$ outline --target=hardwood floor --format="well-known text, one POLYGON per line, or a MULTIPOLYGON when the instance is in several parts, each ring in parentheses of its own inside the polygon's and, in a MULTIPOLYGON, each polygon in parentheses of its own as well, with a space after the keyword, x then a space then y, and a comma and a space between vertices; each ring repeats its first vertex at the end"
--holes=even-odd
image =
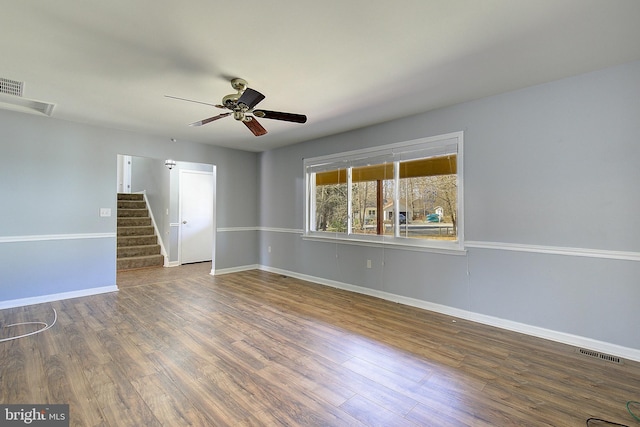
MULTIPOLYGON (((29 337, 0 343, 0 403, 69 403, 71 425, 78 426, 443 426, 584 426, 587 418, 596 417, 635 426, 624 405, 629 400, 640 400, 640 364, 626 361, 621 365, 580 355, 571 347, 373 298, 256 270, 212 277, 209 263, 172 268, 118 272, 119 292, 0 311, 0 324, 33 321, 52 322, 54 307, 59 318, 51 329, 29 337)), ((36 329, 37 324, 0 329, 0 339, 36 329)))

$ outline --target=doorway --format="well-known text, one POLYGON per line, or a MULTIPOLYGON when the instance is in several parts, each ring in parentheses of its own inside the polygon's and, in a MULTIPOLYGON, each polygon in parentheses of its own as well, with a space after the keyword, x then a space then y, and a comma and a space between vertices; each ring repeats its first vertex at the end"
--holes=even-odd
POLYGON ((118 191, 146 194, 149 209, 157 226, 158 236, 166 254, 165 266, 174 267, 186 263, 205 261, 212 261, 212 274, 215 267, 216 220, 215 216, 216 196, 216 166, 208 163, 198 163, 179 161, 172 169, 168 169, 163 159, 118 154, 118 191), (194 198, 187 193, 187 203, 190 198, 200 201, 210 212, 207 225, 203 233, 207 238, 206 243, 198 243, 197 239, 193 241, 194 245, 201 249, 192 250, 192 241, 189 236, 199 221, 188 219, 191 215, 187 205, 187 212, 182 219, 181 206, 182 198, 181 193, 185 187, 200 188, 194 198), (195 175, 199 175, 203 181, 208 181, 206 188, 186 182, 195 175), (185 258, 181 254, 183 247, 181 236, 185 235, 185 258), (191 174, 182 179, 184 171, 191 174), (186 219, 187 224, 181 224, 186 219))

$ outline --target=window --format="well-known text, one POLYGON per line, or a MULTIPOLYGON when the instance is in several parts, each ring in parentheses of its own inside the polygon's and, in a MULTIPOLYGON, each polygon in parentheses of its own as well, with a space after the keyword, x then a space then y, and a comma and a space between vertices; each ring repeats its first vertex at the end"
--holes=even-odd
POLYGON ((333 155, 304 160, 306 180, 305 238, 338 239, 356 242, 367 242, 450 249, 463 249, 462 186, 462 132, 450 134, 333 155))

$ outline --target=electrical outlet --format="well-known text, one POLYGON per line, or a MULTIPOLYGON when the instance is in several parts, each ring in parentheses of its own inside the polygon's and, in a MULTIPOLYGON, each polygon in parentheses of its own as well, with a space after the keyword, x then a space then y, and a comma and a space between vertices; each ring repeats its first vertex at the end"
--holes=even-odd
POLYGON ((372 266, 372 264, 371 260, 367 260, 367 267, 369 270, 372 266))
POLYGON ((268 253, 271 253, 272 251, 272 250, 271 246, 268 246, 268 253))
POLYGON ((111 215, 111 209, 109 208, 100 208, 100 217, 110 217, 111 215))

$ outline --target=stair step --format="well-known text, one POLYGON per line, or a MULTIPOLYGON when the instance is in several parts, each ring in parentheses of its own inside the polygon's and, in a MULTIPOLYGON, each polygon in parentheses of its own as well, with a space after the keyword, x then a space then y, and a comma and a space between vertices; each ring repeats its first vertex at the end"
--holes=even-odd
POLYGON ((118 193, 117 198, 117 200, 144 200, 144 195, 140 193, 118 193))
POLYGON ((117 204, 117 208, 120 209, 146 209, 146 202, 143 200, 118 200, 117 204))
POLYGON ((155 255, 160 254, 160 245, 156 244, 152 245, 128 246, 117 247, 117 260, 133 257, 143 256, 150 255, 155 255))
POLYGON ((147 217, 149 216, 148 211, 149 210, 145 208, 143 209, 118 209, 117 212, 117 216, 120 217, 147 217))
POLYGON ((150 267, 155 266, 163 266, 164 262, 164 257, 159 254, 158 255, 140 256, 136 257, 122 258, 117 260, 117 270, 124 270, 142 268, 150 267))
POLYGON ((150 226, 152 225, 150 217, 121 217, 117 219, 117 227, 124 227, 145 226, 150 226))
POLYGON ((157 238, 154 234, 149 236, 117 236, 117 247, 140 246, 157 244, 157 238))
POLYGON ((117 227, 117 236, 144 236, 155 235, 155 231, 153 226, 127 226, 123 227, 117 227))

